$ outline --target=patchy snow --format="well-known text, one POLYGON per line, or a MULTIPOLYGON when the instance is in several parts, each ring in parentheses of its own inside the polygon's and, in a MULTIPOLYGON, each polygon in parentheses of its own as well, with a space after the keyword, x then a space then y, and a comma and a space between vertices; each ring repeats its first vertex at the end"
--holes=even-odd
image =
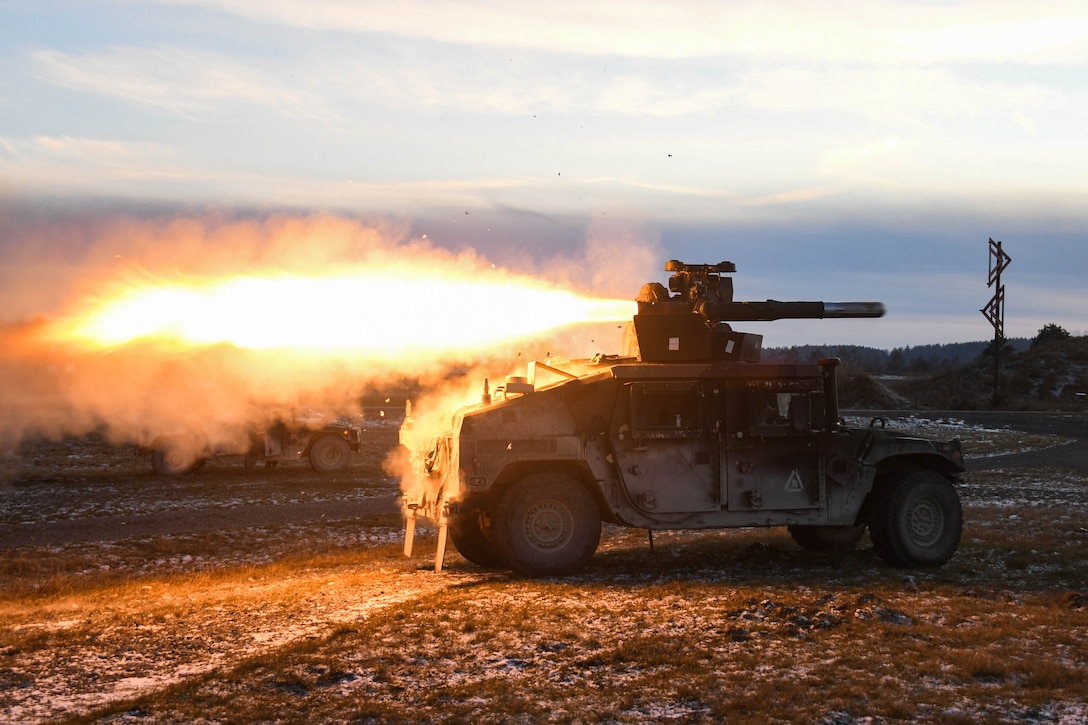
MULTIPOLYGON (((266 576, 259 568, 308 550, 381 550, 400 546, 404 532, 394 520, 360 525, 351 516, 245 525, 246 512, 258 507, 368 506, 394 497, 396 485, 376 473, 331 483, 294 470, 270 473, 227 470, 170 482, 135 477, 120 466, 110 473, 39 479, 0 490, 0 524, 5 526, 116 521, 117 517, 168 517, 194 510, 224 510, 243 518, 236 528, 212 532, 151 533, 5 550, 30 572, 18 575, 48 587, 51 576, 68 577, 76 591, 37 598, 24 594, 0 605, 0 721, 43 722, 86 712, 197 678, 367 620, 382 611, 444 591, 471 590, 478 610, 504 611, 532 604, 568 612, 583 635, 602 638, 614 635, 618 614, 637 610, 646 578, 636 567, 569 578, 572 587, 533 594, 531 588, 508 585, 505 574, 460 565, 434 575, 422 554, 412 561, 373 558, 334 573, 318 568, 266 576), (89 584, 108 573, 117 586, 101 595, 89 584), (73 568, 52 574, 44 562, 69 562, 73 568)), ((824 596, 813 583, 790 586, 790 594, 808 602, 803 607, 774 595, 738 602, 736 574, 710 562, 686 562, 682 571, 669 570, 656 584, 665 587, 672 580, 713 584, 713 592, 697 602, 664 592, 651 604, 666 615, 636 633, 665 643, 685 632, 724 632, 727 642, 706 655, 729 659, 737 646, 779 657, 786 647, 775 636, 787 631, 794 641, 857 624, 905 629, 948 626, 939 599, 950 595, 933 583, 960 576, 959 588, 992 586, 987 577, 1002 576, 1001 592, 1041 577, 1083 576, 1084 566, 1053 560, 1040 551, 978 553, 980 571, 951 569, 935 578, 898 573, 904 592, 917 591, 918 606, 891 605, 877 597, 824 596)), ((482 646, 469 630, 452 629, 459 655, 456 661, 434 645, 388 638, 373 642, 409 659, 398 687, 421 689, 434 682, 468 688, 500 680, 515 688, 538 678, 556 678, 577 693, 598 693, 604 699, 652 674, 652 669, 569 665, 573 638, 551 637, 529 626, 502 632, 495 643, 482 646)), ((967 512, 987 513, 966 523, 979 531, 1042 532, 1047 525, 1082 531, 1088 510, 1088 479, 1066 470, 1007 468, 966 475, 959 489, 967 512)), ((930 713, 934 719, 993 719, 1000 722, 1075 723, 1088 721, 1088 704, 1076 700, 1028 706, 997 697, 983 707, 976 700, 930 713)), ((968 426, 963 420, 911 416, 894 424, 933 437, 959 437, 1001 453, 1044 448, 1064 439, 1039 437, 1020 446, 1018 433, 968 426)), ((714 715, 703 702, 693 699, 626 706, 611 713, 616 722, 708 721, 714 715)), ((324 670, 329 692, 345 697, 370 697, 385 685, 367 672, 324 670)), ((606 526, 598 556, 628 557, 646 534, 606 526)), ((734 535, 715 532, 657 532, 653 541, 659 556, 668 557, 700 537, 734 535)), ((751 672, 817 684, 813 668, 783 671, 767 661, 751 672)), ((807 564, 771 558, 777 576, 786 582, 807 564)), ((583 714, 565 703, 554 703, 554 720, 574 720, 583 714)), ((867 720, 833 709, 820 722, 860 723, 867 720)), ((991 626, 981 617, 953 623, 957 630, 991 626)), ((98 471, 95 455, 82 453, 72 458, 98 471)), ((1083 665, 1074 648, 1061 655, 1070 664, 1083 665)), ((881 687, 901 688, 906 684, 884 675, 881 687)), ((234 695, 230 685, 212 683, 226 698, 234 695)), ((753 538, 752 551, 766 555, 767 547, 753 538)), ((866 563, 843 577, 865 576, 866 563)), ((419 536, 433 535, 433 529, 421 525, 419 536)), ((819 667, 835 666, 834 656, 819 667)))
MULTIPOLYGON (((50 630, 79 627, 95 634, 77 651, 58 652, 50 649, 5 655, 7 671, 28 673, 29 680, 0 694, 0 719, 7 722, 38 722, 87 711, 95 707, 158 690, 223 666, 270 652, 294 642, 326 633, 336 623, 361 621, 375 611, 449 585, 466 577, 415 576, 412 572, 379 569, 360 573, 351 586, 321 580, 329 575, 322 571, 254 585, 241 595, 231 587, 225 590, 203 590, 193 596, 195 605, 184 622, 173 621, 156 628, 138 624, 145 611, 119 611, 97 607, 82 619, 22 623, 21 628, 50 630), (299 589, 310 592, 292 602, 291 611, 278 614, 264 610, 260 603, 276 599, 278 592, 299 589)), ((177 599, 166 590, 158 595, 166 601, 177 599)))

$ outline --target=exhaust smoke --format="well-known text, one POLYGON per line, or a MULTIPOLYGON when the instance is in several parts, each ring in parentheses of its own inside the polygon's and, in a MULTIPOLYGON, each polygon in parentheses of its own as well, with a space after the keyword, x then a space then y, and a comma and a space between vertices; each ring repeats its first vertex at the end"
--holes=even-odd
MULTIPOLYGON (((596 231, 581 254, 547 260, 547 271, 527 274, 496 266, 475 251, 452 252, 410 235, 406 225, 383 221, 367 223, 328 215, 270 217, 258 220, 235 220, 212 215, 147 220, 121 214, 48 223, 1 222, 5 286, 0 292, 0 399, 6 414, 0 422, 0 451, 10 451, 27 435, 54 437, 100 431, 113 443, 141 443, 157 435, 198 432, 213 442, 227 442, 255 426, 311 408, 353 413, 363 392, 411 377, 432 388, 479 363, 512 370, 534 357, 614 352, 619 345, 619 325, 634 313, 634 301, 597 297, 591 285, 602 283, 600 264, 626 258, 639 279, 651 269, 656 255, 632 245, 629 236, 615 235, 613 244, 596 231)), ((616 272, 620 290, 630 286, 627 272, 616 272)))

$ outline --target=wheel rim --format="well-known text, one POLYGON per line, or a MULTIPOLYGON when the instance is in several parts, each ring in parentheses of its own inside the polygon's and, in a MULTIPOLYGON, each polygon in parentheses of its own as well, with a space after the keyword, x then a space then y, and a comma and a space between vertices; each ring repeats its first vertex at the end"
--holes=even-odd
POLYGON ((574 516, 570 509, 559 501, 548 500, 538 502, 527 511, 524 518, 524 530, 526 541, 537 551, 551 551, 562 548, 570 542, 574 533, 574 516))
POLYGON ((327 466, 335 466, 339 464, 342 458, 340 451, 335 445, 327 445, 320 453, 320 461, 327 466))
POLYGON ((929 546, 934 544, 940 539, 945 527, 945 517, 940 507, 933 498, 923 497, 911 504, 906 513, 906 524, 910 538, 920 546, 929 546))
POLYGON ((333 441, 323 441, 317 446, 316 457, 318 462, 322 468, 327 469, 337 468, 342 465, 344 458, 344 452, 335 440, 333 441))
POLYGON ((160 451, 159 462, 156 466, 156 470, 160 472, 172 475, 186 473, 196 466, 196 458, 191 451, 184 447, 180 446, 171 446, 160 451))
POLYGON ((172 449, 167 451, 164 457, 164 462, 169 469, 182 469, 188 465, 190 457, 186 452, 178 449, 172 449))

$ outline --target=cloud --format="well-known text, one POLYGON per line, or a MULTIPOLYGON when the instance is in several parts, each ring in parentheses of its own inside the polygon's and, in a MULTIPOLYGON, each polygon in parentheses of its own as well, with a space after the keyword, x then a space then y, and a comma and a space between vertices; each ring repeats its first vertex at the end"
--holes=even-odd
POLYGON ((1007 7, 989 17, 973 13, 954 13, 949 16, 933 14, 934 22, 897 33, 908 57, 925 62, 968 61, 1000 55, 1011 60, 1036 63, 1080 64, 1086 60, 1084 43, 1088 36, 1088 14, 1074 4, 1061 2, 1007 7))
POLYGON ((195 118, 213 115, 225 107, 241 103, 270 109, 287 118, 330 120, 337 118, 318 97, 309 91, 290 87, 280 80, 288 75, 261 70, 229 55, 176 47, 145 47, 119 46, 79 55, 53 50, 38 50, 30 54, 31 73, 39 79, 69 89, 122 99, 131 104, 151 107, 188 118, 195 118))
POLYGON ((106 140, 65 136, 54 137, 48 136, 34 137, 33 146, 40 150, 74 159, 86 159, 99 163, 111 160, 145 159, 149 157, 160 159, 174 155, 174 150, 167 146, 155 143, 106 140))
POLYGON ((378 103, 394 109, 414 107, 426 110, 450 109, 477 115, 491 114, 528 115, 541 109, 567 111, 579 105, 579 97, 586 93, 580 82, 556 72, 533 72, 528 76, 511 72, 506 66, 506 59, 493 54, 486 57, 467 57, 450 49, 437 49, 429 53, 393 53, 362 48, 338 59, 336 68, 316 69, 310 75, 326 77, 322 82, 327 94, 368 104, 378 103))
POLYGON ((863 201, 877 194, 1017 194, 1084 190, 1083 172, 1071 161, 1082 151, 1088 99, 1082 75, 1068 68, 1026 69, 1011 64, 1058 58, 1084 27, 1074 5, 1036 4, 1029 34, 1010 56, 979 41, 954 58, 955 38, 1006 38, 1008 25, 1028 12, 1012 4, 847 4, 833 12, 801 4, 657 2, 528 5, 482 2, 372 4, 326 0, 298 3, 281 0, 161 0, 186 7, 152 10, 169 21, 121 26, 109 45, 34 50, 12 67, 32 73, 39 99, 58 99, 81 110, 61 127, 30 104, 16 115, 25 136, 0 147, 0 171, 11 188, 66 189, 189 200, 283 203, 400 212, 407 206, 505 204, 557 213, 594 213, 645 204, 666 216, 734 217, 739 208, 767 210, 833 196, 863 201), (195 46, 184 25, 217 22, 222 31, 195 46), (1052 47, 1041 35, 1055 18, 1065 18, 1052 47), (161 123, 165 113, 183 118, 185 123, 161 123), (886 138, 900 140, 896 150, 882 150, 886 138), (984 64, 965 63, 973 52, 984 64))
MULTIPOLYGON (((821 156, 820 175, 866 182, 877 182, 881 179, 871 168, 875 161, 882 161, 889 156, 897 157, 902 155, 902 139, 895 137, 891 137, 875 142, 827 149, 821 156)), ((895 165, 896 161, 894 157, 890 164, 895 165)))
POLYGON ((1027 119, 1056 112, 1077 102, 1068 95, 1033 82, 1015 84, 1008 82, 969 80, 945 69, 910 67, 790 67, 755 68, 744 74, 743 90, 734 95, 735 100, 747 107, 791 114, 818 112, 847 113, 900 127, 918 130, 937 126, 951 118, 1004 118, 1023 127, 1027 119))
POLYGON ((239 104, 272 110, 280 118, 352 122, 378 105, 395 115, 408 108, 451 109, 476 115, 601 112, 626 116, 675 118, 753 110, 789 114, 823 111, 847 113, 884 123, 926 125, 953 118, 996 114, 1023 131, 1039 127, 1039 116, 1087 106, 1081 94, 1057 81, 1053 90, 1038 80, 1001 83, 967 75, 963 62, 1088 64, 1088 11, 1033 5, 1031 12, 1012 4, 905 7, 898 3, 865 4, 831 13, 809 5, 632 2, 534 5, 479 2, 370 4, 329 0, 306 2, 231 0, 159 0, 169 4, 198 6, 256 21, 318 31, 298 34, 272 56, 249 56, 192 49, 177 45, 115 46, 79 54, 42 49, 29 54, 31 74, 54 85, 113 98, 194 119, 207 118, 239 104))
POLYGON ((127 190, 131 193, 148 194, 147 182, 174 182, 215 176, 211 170, 200 171, 184 163, 175 147, 157 143, 83 137, 42 135, 31 138, 0 138, 0 179, 7 178, 17 180, 19 190, 24 193, 39 191, 64 191, 96 195, 127 190))
POLYGON ((690 84, 678 88, 675 80, 668 83, 656 82, 634 75, 623 75, 614 80, 597 93, 592 103, 599 111, 635 116, 654 116, 675 117, 708 112, 721 108, 737 97, 737 89, 728 84, 711 82, 691 89, 690 84))
POLYGON ((167 4, 201 6, 256 21, 311 29, 390 34, 454 44, 540 49, 568 53, 658 58, 692 58, 739 54, 752 58, 804 59, 837 62, 901 62, 924 63, 991 58, 1000 53, 1007 61, 1083 63, 1088 49, 1088 15, 1081 4, 1059 0, 1027 4, 1009 0, 922 4, 855 0, 828 7, 814 2, 734 2, 641 0, 587 3, 577 0, 559 0, 544 4, 509 3, 496 0, 433 2, 422 0, 386 3, 345 0, 159 0, 167 4))

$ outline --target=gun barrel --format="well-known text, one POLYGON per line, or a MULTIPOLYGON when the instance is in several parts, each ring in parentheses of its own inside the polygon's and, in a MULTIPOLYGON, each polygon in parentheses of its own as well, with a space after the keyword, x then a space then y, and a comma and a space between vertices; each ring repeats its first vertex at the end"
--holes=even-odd
POLYGON ((727 302, 719 304, 716 317, 721 322, 768 321, 783 319, 859 318, 875 318, 883 316, 885 312, 884 304, 877 302, 803 302, 767 300, 763 302, 727 302))
POLYGON ((830 318, 879 318, 885 314, 885 306, 879 302, 828 302, 824 304, 825 317, 830 318))

